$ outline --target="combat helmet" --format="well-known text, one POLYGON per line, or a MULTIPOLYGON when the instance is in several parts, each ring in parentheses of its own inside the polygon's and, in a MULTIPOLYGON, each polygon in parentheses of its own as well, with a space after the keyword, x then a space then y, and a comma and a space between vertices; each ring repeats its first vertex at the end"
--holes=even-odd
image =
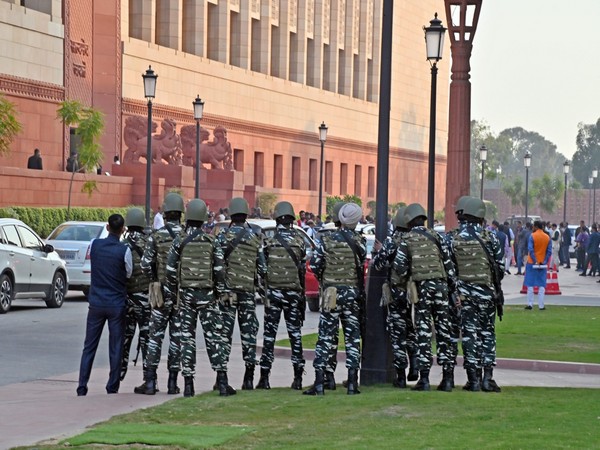
POLYGON ((143 228, 146 226, 145 215, 143 210, 139 208, 131 208, 126 212, 125 223, 126 227, 133 227, 135 226, 143 228))
POLYGON ((401 206, 403 207, 399 207, 392 221, 394 228, 408 228, 408 226, 404 216, 406 210, 406 206, 401 206))
POLYGON ((281 201, 276 204, 274 210, 273 218, 276 219, 280 218, 284 216, 288 216, 295 217, 295 213, 293 207, 291 203, 286 201, 281 201))
POLYGON ((173 192, 166 194, 163 205, 163 209, 165 213, 173 211, 179 212, 183 213, 185 208, 184 207, 184 202, 183 198, 180 194, 173 192))
POLYGON ((229 204, 229 214, 232 216, 236 214, 244 214, 249 215, 249 207, 248 203, 245 199, 240 197, 236 197, 231 200, 229 204))
POLYGON ((200 221, 204 222, 208 220, 208 216, 207 205, 203 200, 199 199, 193 199, 187 204, 185 219, 195 221, 200 221))
POLYGON ((339 222, 339 212, 342 207, 346 204, 346 202, 340 201, 335 203, 332 209, 332 220, 335 224, 335 222, 339 222))
POLYGON ((466 203, 464 207, 463 214, 466 215, 472 216, 479 219, 485 219, 486 208, 485 204, 482 199, 471 197, 466 203))
POLYGON ((418 203, 412 203, 406 207, 404 217, 406 224, 410 223, 414 219, 420 217, 427 218, 427 214, 423 206, 418 203))
POLYGON ((462 214, 464 213, 464 209, 466 204, 472 197, 468 196, 463 196, 461 197, 460 197, 455 206, 455 213, 458 214, 462 214))

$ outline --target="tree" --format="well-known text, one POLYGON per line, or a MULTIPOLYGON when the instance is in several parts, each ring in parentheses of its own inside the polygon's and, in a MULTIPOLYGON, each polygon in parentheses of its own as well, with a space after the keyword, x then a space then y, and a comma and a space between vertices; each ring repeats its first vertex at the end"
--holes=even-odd
POLYGON ((579 123, 576 141, 577 149, 573 157, 572 166, 574 178, 583 186, 587 186, 589 177, 594 168, 600 168, 600 119, 594 124, 587 124, 579 123))
POLYGON ((6 155, 10 153, 10 145, 15 138, 22 129, 21 123, 17 119, 17 113, 14 104, 7 100, 3 94, 0 94, 0 155, 6 155))

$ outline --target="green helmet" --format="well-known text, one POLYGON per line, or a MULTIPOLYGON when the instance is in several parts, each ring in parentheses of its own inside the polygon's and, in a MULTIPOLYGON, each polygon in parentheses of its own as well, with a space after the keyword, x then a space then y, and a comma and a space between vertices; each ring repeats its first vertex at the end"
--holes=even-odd
POLYGON ((407 206, 405 211, 404 218, 407 224, 411 222, 414 219, 418 217, 423 217, 427 218, 427 214, 424 208, 418 203, 414 203, 407 206))
POLYGON ((173 211, 184 212, 184 201, 182 196, 177 193, 171 192, 166 195, 164 200, 163 207, 164 213, 173 211))
POLYGON ((394 228, 407 228, 407 223, 404 217, 406 209, 405 205, 402 207, 398 208, 397 212, 392 221, 394 228))
POLYGON ((139 208, 131 208, 126 212, 125 225, 128 227, 136 226, 144 228, 146 226, 145 215, 143 210, 139 208))
POLYGON ((485 203, 481 199, 471 197, 466 203, 463 210, 463 214, 472 216, 481 219, 485 218, 486 208, 485 203))
POLYGON ((274 210, 273 219, 277 219, 284 216, 290 216, 295 217, 295 213, 293 207, 291 203, 286 201, 281 201, 276 204, 274 210))
POLYGON ((208 216, 207 205, 203 200, 199 199, 193 199, 187 205, 185 218, 188 220, 200 221, 204 222, 208 220, 208 216))
POLYGON ((248 203, 245 199, 240 197, 236 197, 231 200, 229 206, 229 215, 240 214, 244 214, 249 215, 249 207, 248 203))
POLYGON ((339 222, 339 212, 342 207, 346 204, 346 202, 340 201, 334 204, 332 211, 332 218, 333 222, 339 222))
POLYGON ((461 197, 460 197, 456 204, 455 209, 455 213, 458 214, 463 213, 465 206, 469 199, 473 198, 469 196, 463 196, 461 197))

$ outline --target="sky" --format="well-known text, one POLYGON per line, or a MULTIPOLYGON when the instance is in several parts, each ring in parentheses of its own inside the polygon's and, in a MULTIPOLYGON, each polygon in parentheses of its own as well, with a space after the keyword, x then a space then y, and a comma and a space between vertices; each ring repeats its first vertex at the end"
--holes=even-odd
POLYGON ((570 159, 576 150, 577 127, 580 122, 594 124, 600 117, 600 0, 483 0, 478 26, 473 42, 471 62, 472 105, 470 118, 488 123, 495 136, 504 129, 518 126, 538 133, 557 145, 557 150, 570 159))

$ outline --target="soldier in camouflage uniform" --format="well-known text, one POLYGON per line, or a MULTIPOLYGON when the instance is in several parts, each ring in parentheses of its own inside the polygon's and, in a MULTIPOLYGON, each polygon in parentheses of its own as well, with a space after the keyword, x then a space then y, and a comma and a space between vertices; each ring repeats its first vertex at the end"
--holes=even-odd
POLYGON ((364 237, 356 232, 355 228, 362 215, 361 207, 353 203, 348 203, 339 210, 339 218, 342 225, 341 229, 334 233, 323 237, 312 256, 310 266, 320 283, 323 292, 318 337, 313 365, 315 369, 315 382, 311 388, 302 393, 306 395, 324 395, 324 372, 330 359, 333 337, 338 334, 340 319, 343 327, 346 349, 346 365, 348 371, 347 394, 360 394, 358 387, 358 371, 360 363, 360 326, 359 322, 360 310, 360 296, 365 294, 360 289, 361 283, 358 277, 364 277, 364 264, 366 256, 366 245, 364 237))
POLYGON ((168 363, 169 376, 167 394, 176 394, 181 391, 177 385, 177 379, 181 364, 180 335, 180 319, 176 303, 176 292, 169 291, 166 286, 166 276, 167 256, 173 241, 183 231, 180 222, 184 207, 183 197, 176 193, 170 193, 165 197, 163 208, 165 219, 165 226, 158 230, 154 230, 148 239, 141 262, 141 266, 144 273, 153 280, 161 283, 160 287, 164 300, 164 305, 152 309, 149 337, 147 368, 144 384, 135 388, 134 392, 140 394, 153 395, 157 392, 156 373, 161 357, 162 344, 167 326, 169 327, 169 340, 168 363))
POLYGON ((443 367, 443 378, 438 390, 451 391, 454 367, 451 346, 451 326, 449 302, 449 288, 454 288, 454 267, 451 254, 446 243, 435 231, 427 229, 424 225, 427 218, 426 213, 421 205, 415 203, 408 206, 405 211, 405 219, 411 231, 404 235, 407 251, 399 246, 393 265, 401 282, 406 282, 408 276, 415 283, 419 301, 415 304, 415 325, 417 336, 418 359, 420 378, 412 390, 423 391, 430 391, 429 374, 433 359, 431 351, 432 339, 432 321, 435 327, 436 335, 437 363, 443 367))
POLYGON ((405 207, 400 207, 393 220, 394 231, 393 235, 387 238, 383 244, 376 240, 374 247, 373 266, 377 271, 389 270, 389 274, 387 282, 391 292, 391 297, 387 306, 387 313, 386 322, 394 357, 394 365, 397 376, 393 383, 395 387, 406 388, 407 375, 406 370, 410 363, 410 369, 408 375, 408 381, 416 381, 418 377, 417 359, 415 339, 415 330, 412 318, 412 306, 407 297, 406 283, 401 281, 396 272, 391 268, 399 246, 407 252, 406 244, 402 240, 403 234, 409 231, 404 219, 405 207))
POLYGON ((250 211, 247 201, 242 198, 233 198, 229 205, 229 212, 231 216, 231 222, 228 228, 223 230, 217 237, 217 241, 223 251, 227 273, 226 289, 220 294, 219 305, 223 319, 223 331, 225 339, 225 352, 227 362, 231 352, 232 336, 237 314, 241 337, 243 358, 245 362, 245 372, 242 386, 242 390, 250 390, 254 388, 253 383, 256 360, 256 339, 259 327, 259 323, 256 314, 256 305, 255 294, 258 277, 264 278, 266 271, 266 266, 261 239, 245 221, 250 211))
POLYGON ((202 225, 208 219, 207 206, 202 199, 194 199, 189 202, 186 209, 186 226, 184 232, 175 238, 168 254, 166 273, 166 287, 169 292, 177 292, 181 322, 181 340, 182 368, 184 380, 184 397, 195 396, 194 383, 196 360, 196 338, 197 320, 199 319, 203 330, 207 353, 213 370, 217 372, 219 392, 221 396, 235 395, 235 390, 228 385, 227 374, 227 364, 225 359, 222 332, 222 320, 215 292, 224 290, 226 274, 223 259, 223 252, 213 235, 203 232, 202 225))
POLYGON ((269 376, 274 358, 274 345, 282 311, 284 316, 292 351, 291 359, 294 369, 294 378, 291 387, 297 390, 302 390, 302 378, 305 361, 303 357, 301 327, 304 319, 305 299, 304 285, 306 266, 306 252, 304 239, 293 227, 295 216, 293 207, 287 200, 276 204, 274 211, 274 218, 278 224, 274 236, 266 241, 264 252, 267 263, 266 287, 267 291, 264 312, 264 339, 262 356, 260 360, 261 374, 256 388, 265 389, 270 389, 269 376))
POLYGON ((144 233, 145 221, 144 211, 138 208, 130 208, 126 214, 125 223, 127 231, 123 242, 130 248, 133 262, 133 274, 127 281, 127 292, 128 298, 121 375, 120 379, 124 380, 128 367, 130 350, 137 326, 139 330, 138 355, 141 351, 143 363, 143 371, 146 372, 147 368, 146 364, 149 327, 151 312, 148 295, 148 288, 150 280, 141 270, 141 260, 148 236, 144 233))
POLYGON ((462 312, 462 346, 468 381, 463 389, 473 391, 500 392, 500 388, 493 379, 493 368, 496 363, 496 341, 495 328, 496 306, 494 299, 494 276, 499 277, 498 282, 502 279, 504 272, 504 265, 501 246, 495 234, 483 229, 482 222, 485 216, 485 203, 477 198, 471 198, 464 204, 462 219, 457 230, 448 236, 456 262, 457 270, 457 286, 462 312), (491 266, 492 258, 496 268, 491 266), (480 373, 483 367, 483 381, 480 373), (483 246, 487 247, 487 253, 483 246))

